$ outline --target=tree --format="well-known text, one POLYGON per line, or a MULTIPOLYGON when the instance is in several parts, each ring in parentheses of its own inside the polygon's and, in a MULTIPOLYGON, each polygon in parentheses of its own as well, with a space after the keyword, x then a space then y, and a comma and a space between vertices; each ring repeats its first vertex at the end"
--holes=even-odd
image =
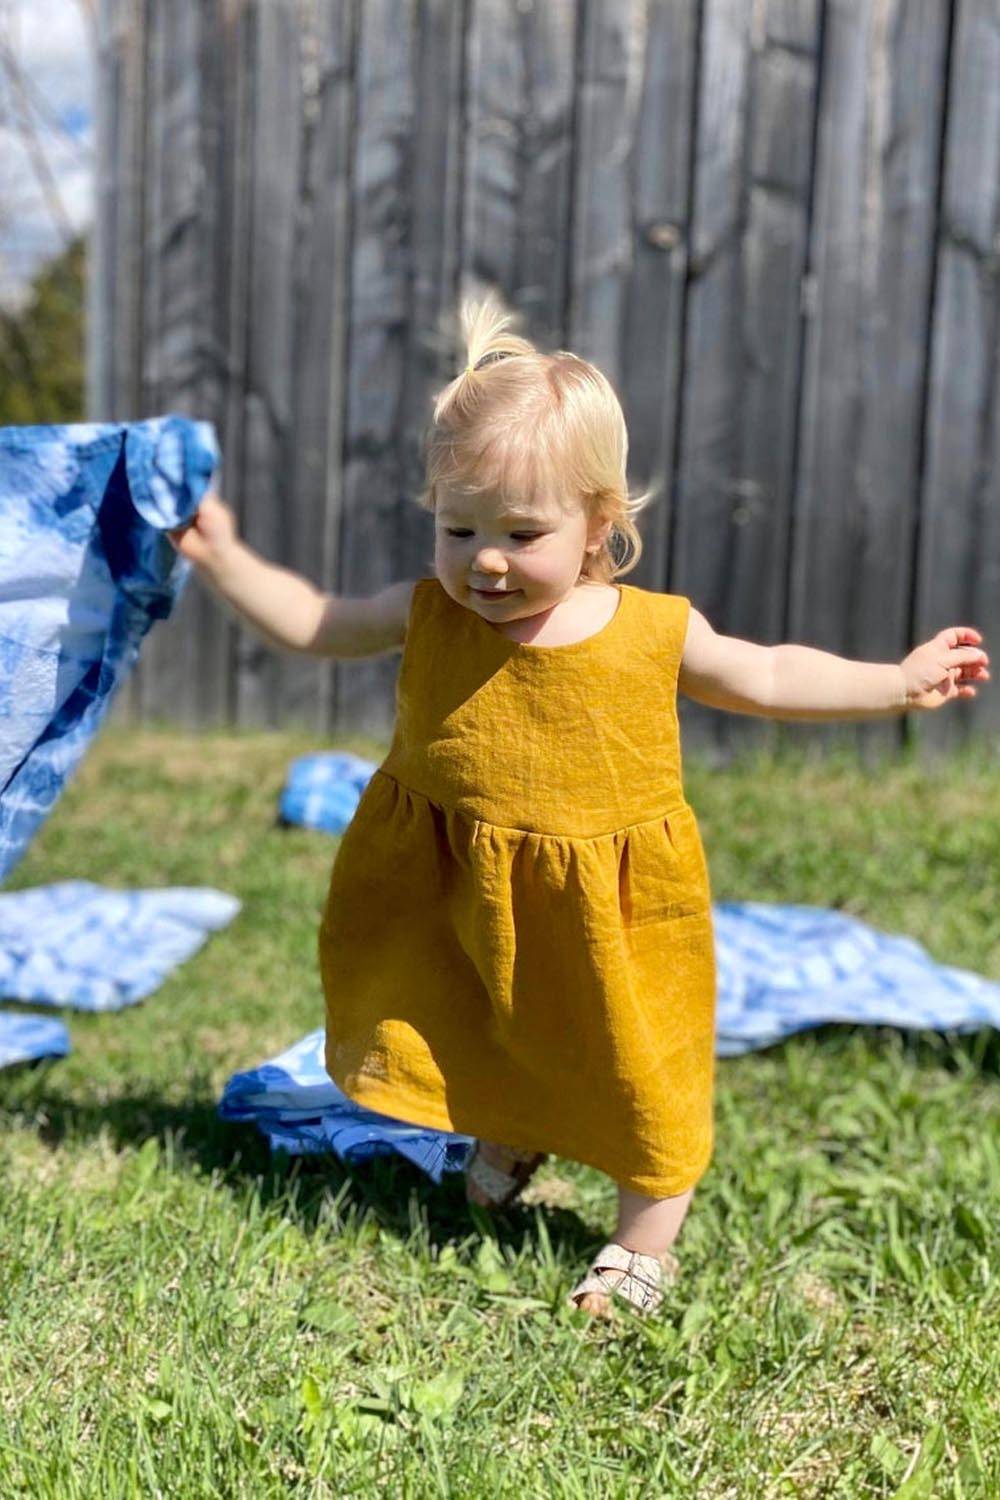
POLYGON ((16 313, 0 310, 0 425, 27 425, 83 421, 85 414, 85 295, 86 239, 80 236, 34 277, 28 302, 16 313))

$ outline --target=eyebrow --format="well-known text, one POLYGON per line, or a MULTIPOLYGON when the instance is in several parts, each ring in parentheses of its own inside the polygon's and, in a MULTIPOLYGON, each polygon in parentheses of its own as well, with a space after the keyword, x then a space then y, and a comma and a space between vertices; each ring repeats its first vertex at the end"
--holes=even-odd
MULTIPOLYGON (((524 511, 508 511, 497 517, 497 521, 504 522, 511 521, 521 523, 530 523, 542 525, 551 523, 555 518, 550 516, 540 516, 536 513, 524 511)), ((438 512, 440 520, 447 521, 465 521, 470 518, 466 515, 442 509, 438 512)))

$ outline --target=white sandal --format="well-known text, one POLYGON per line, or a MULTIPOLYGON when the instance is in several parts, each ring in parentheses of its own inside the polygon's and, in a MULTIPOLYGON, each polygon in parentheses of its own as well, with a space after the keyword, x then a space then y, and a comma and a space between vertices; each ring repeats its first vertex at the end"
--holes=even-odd
POLYGON ((478 1205, 493 1208, 503 1208, 513 1202, 541 1164, 546 1160, 545 1153, 517 1151, 513 1148, 505 1148, 514 1159, 513 1171, 508 1173, 484 1160, 477 1140, 468 1161, 465 1173, 466 1181, 478 1187, 490 1200, 488 1205, 478 1205))
POLYGON ((615 1242, 609 1242, 595 1255, 586 1275, 568 1296, 569 1306, 577 1307, 584 1296, 593 1293, 603 1296, 619 1296, 640 1312, 656 1311, 662 1301, 662 1285, 676 1280, 680 1273, 680 1261, 668 1250, 660 1257, 634 1252, 615 1242), (606 1270, 619 1270, 625 1273, 617 1282, 602 1275, 606 1270))

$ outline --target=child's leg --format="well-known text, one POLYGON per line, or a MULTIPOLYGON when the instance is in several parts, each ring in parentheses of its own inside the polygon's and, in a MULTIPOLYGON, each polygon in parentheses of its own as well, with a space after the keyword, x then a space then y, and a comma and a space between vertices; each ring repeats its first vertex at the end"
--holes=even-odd
POLYGON ((694 1188, 674 1197, 659 1199, 648 1198, 619 1186, 619 1201, 618 1224, 612 1239, 624 1247, 644 1254, 661 1255, 672 1245, 678 1234, 692 1200, 694 1188))
MULTIPOLYGON (((663 1199, 648 1198, 619 1186, 619 1202, 618 1223, 611 1240, 627 1249, 661 1259, 676 1239, 693 1197, 693 1188, 677 1196, 663 1199)), ((610 1296, 595 1292, 589 1292, 580 1298, 578 1306, 591 1314, 606 1315, 609 1310, 610 1296)), ((626 1273, 609 1267, 601 1273, 607 1284, 616 1285, 626 1273)))

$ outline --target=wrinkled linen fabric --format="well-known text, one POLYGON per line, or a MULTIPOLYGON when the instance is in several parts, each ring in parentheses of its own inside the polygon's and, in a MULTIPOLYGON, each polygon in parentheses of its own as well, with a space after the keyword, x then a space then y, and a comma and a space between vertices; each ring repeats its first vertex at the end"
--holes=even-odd
POLYGON ((87 881, 71 881, 0 895, 0 998, 88 1011, 116 1010, 137 1003, 161 985, 170 971, 198 951, 211 933, 228 925, 241 907, 236 897, 208 888, 174 888, 124 891, 108 889, 87 881))
POLYGON ((69 1036, 63 1024, 51 1018, 0 1012, 0 1068, 44 1058, 65 1056, 70 1050, 69 1036))
POLYGON ((170 415, 133 423, 0 428, 0 880, 10 872, 58 798, 136 658, 142 638, 154 622, 169 615, 191 569, 162 533, 189 520, 199 506, 220 456, 212 425, 170 415))
MULTIPOLYGON (((884 933, 853 917, 821 908, 785 904, 718 902, 713 907, 719 980, 716 1056, 733 1056, 769 1046, 798 1032, 828 1023, 850 1023, 967 1032, 1000 1025, 1000 985, 975 973, 937 963, 915 939, 884 933)), ((321 1028, 258 1068, 235 1074, 225 1086, 219 1112, 227 1119, 253 1121, 275 1148, 294 1154, 330 1151, 347 1160, 397 1150, 439 1182, 442 1172, 465 1168, 472 1138, 407 1125, 352 1104, 326 1075, 323 1058, 324 1032, 321 1028)))
POLYGON ((335 834, 343 832, 353 817, 362 793, 376 768, 375 763, 346 752, 321 752, 302 756, 291 762, 279 801, 279 821, 335 834))

